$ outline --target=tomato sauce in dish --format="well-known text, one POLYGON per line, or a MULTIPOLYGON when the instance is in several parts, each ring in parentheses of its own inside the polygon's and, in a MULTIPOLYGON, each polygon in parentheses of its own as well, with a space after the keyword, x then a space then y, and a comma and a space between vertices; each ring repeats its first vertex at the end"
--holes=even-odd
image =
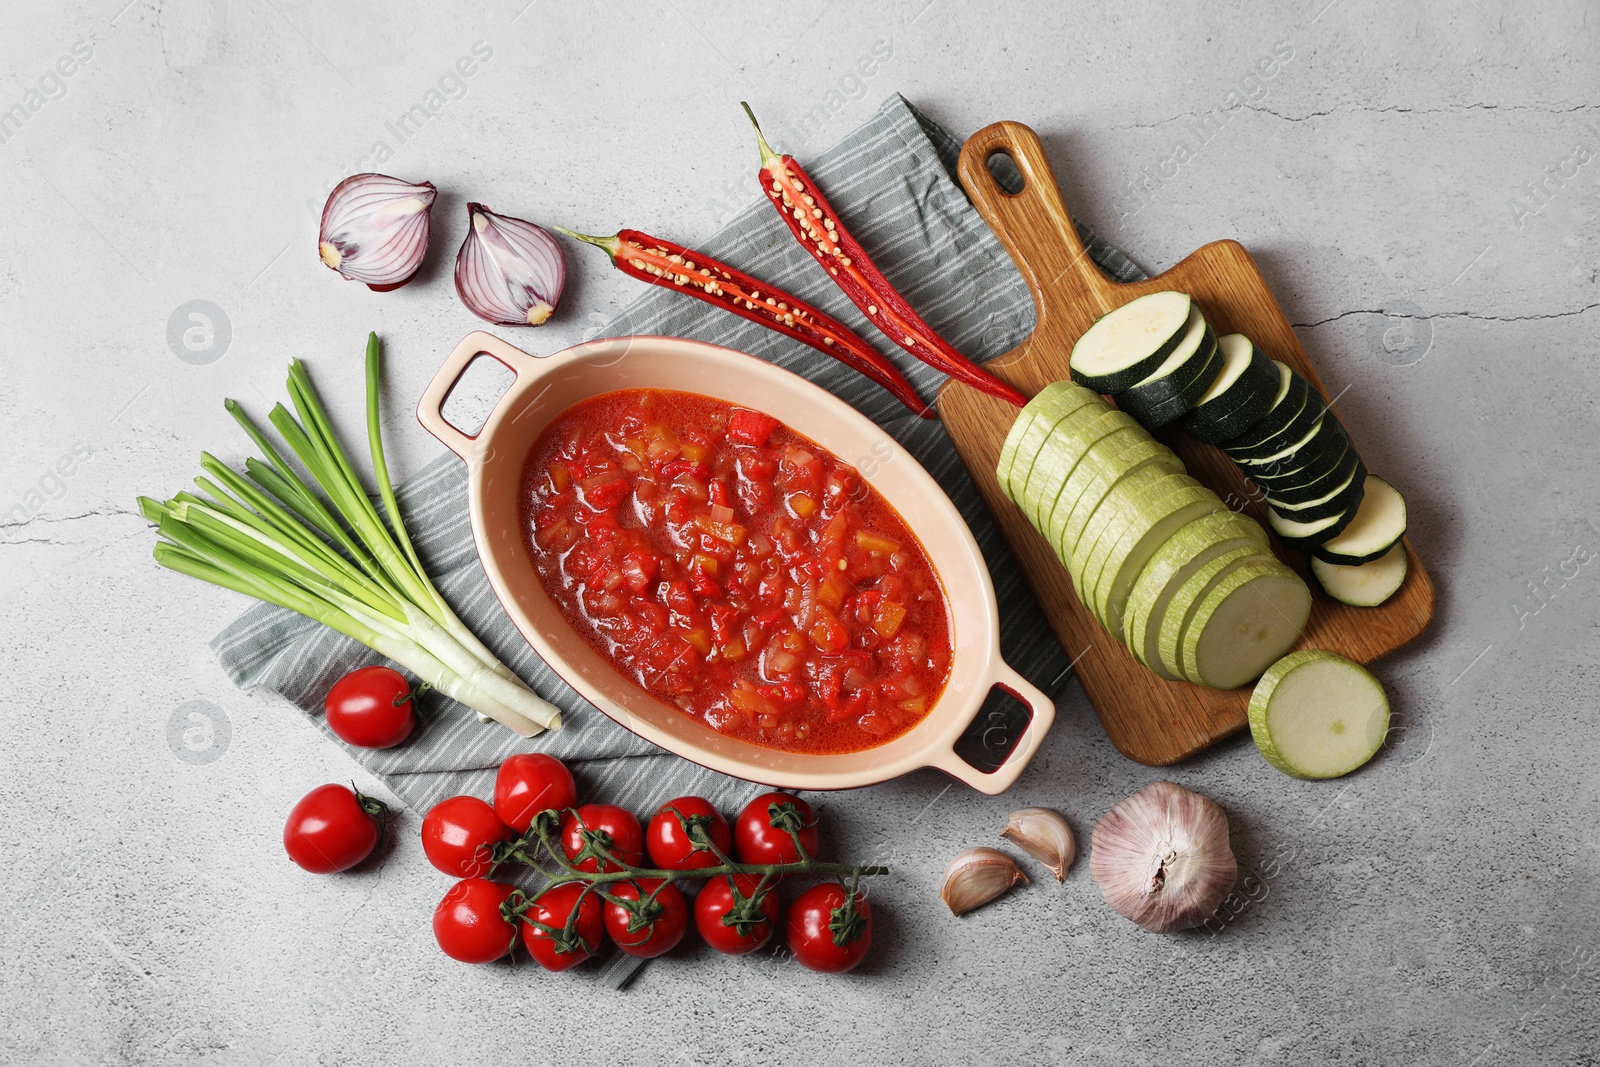
POLYGON ((649 693, 725 734, 765 747, 808 753, 843 753, 875 747, 903 734, 923 718, 946 684, 951 660, 951 630, 944 593, 926 553, 890 504, 849 465, 768 415, 684 391, 634 389, 602 394, 574 405, 547 427, 533 447, 524 472, 523 516, 541 583, 577 631, 621 673, 649 693))

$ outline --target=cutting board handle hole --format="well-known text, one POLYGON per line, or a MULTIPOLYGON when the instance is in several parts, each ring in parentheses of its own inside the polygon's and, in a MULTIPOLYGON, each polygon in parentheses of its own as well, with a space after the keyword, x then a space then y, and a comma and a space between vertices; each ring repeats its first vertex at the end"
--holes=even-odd
POLYGON ((986 165, 997 184, 1009 196, 1019 195, 1026 187, 1025 179, 1011 155, 1004 150, 995 150, 986 159, 986 165))

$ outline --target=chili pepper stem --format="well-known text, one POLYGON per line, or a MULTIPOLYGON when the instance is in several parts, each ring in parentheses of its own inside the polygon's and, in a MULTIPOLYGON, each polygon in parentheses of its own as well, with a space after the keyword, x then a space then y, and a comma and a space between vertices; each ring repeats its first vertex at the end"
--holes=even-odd
POLYGON ((781 163, 782 158, 780 154, 773 150, 766 140, 759 124, 749 104, 742 100, 740 104, 751 122, 758 140, 762 166, 767 167, 775 163, 781 163))
POLYGON ((554 224, 551 228, 575 240, 593 245, 602 249, 614 260, 621 245, 619 236, 600 237, 576 232, 554 224))

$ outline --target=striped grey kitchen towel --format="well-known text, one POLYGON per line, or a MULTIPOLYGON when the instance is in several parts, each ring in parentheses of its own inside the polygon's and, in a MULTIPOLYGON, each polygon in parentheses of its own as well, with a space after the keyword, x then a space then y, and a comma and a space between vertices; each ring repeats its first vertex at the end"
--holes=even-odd
MULTIPOLYGON (((661 752, 590 706, 540 662, 500 608, 476 558, 465 502, 466 467, 452 455, 429 464, 399 487, 399 504, 428 570, 459 614, 503 660, 564 713, 563 728, 526 741, 495 724, 482 724, 465 706, 431 696, 424 728, 407 744, 384 752, 350 749, 350 755, 418 813, 450 794, 490 795, 497 765, 515 751, 540 750, 571 762, 583 793, 644 813, 681 794, 703 794, 725 810, 736 810, 756 788, 661 752)), ((1035 309, 1017 270, 952 178, 961 143, 896 94, 864 124, 807 166, 884 271, 937 330, 975 360, 990 359, 1019 343, 1032 329, 1035 309)), ((938 423, 909 415, 886 391, 803 345, 678 293, 652 288, 599 331, 598 335, 661 334, 700 339, 748 352, 805 376, 845 399, 893 434, 938 480, 970 524, 990 566, 1001 610, 1003 650, 1008 661, 1052 695, 1065 683, 1069 665, 1002 542, 996 526, 938 423)), ((335 679, 357 666, 382 661, 374 652, 301 616, 265 604, 251 608, 211 642, 235 684, 280 693, 320 724, 322 698, 335 679)), ((883 340, 792 237, 765 199, 756 201, 709 238, 690 242, 818 305, 888 351, 926 397, 943 377, 883 340)), ((1113 276, 1127 281, 1143 275, 1124 255, 1083 230, 1091 255, 1113 276)), ((601 980, 620 985, 639 962, 618 953, 600 966, 601 980)), ((994 696, 996 714, 1012 714, 1006 698, 994 696)), ((980 744, 965 754, 976 763, 986 761, 980 744)), ((672 237, 670 225, 646 225, 672 237)))

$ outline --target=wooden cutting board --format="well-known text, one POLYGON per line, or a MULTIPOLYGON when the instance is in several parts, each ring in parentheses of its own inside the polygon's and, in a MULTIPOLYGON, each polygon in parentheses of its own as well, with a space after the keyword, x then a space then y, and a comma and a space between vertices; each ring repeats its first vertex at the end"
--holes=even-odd
MULTIPOLYGON (((1125 284, 1108 280, 1086 253, 1061 198, 1051 166, 1035 133, 1023 124, 1002 121, 982 129, 964 144, 958 175, 973 203, 1013 258, 1031 290, 1037 307, 1037 328, 1025 342, 985 366, 1029 396, 1069 374, 1068 359, 1074 342, 1100 315, 1142 294, 1169 289, 1189 292, 1219 334, 1244 332, 1270 357, 1286 362, 1331 400, 1254 262, 1242 246, 1231 239, 1207 244, 1155 279, 1125 284), (1011 156, 1026 185, 1011 195, 998 186, 986 163, 997 152, 1011 156)), ((953 381, 942 388, 938 403, 947 431, 1001 526, 1114 745, 1132 759, 1152 766, 1174 763, 1245 727, 1250 687, 1227 691, 1163 680, 1140 664, 1078 601, 1069 577, 1055 553, 998 486, 994 467, 1017 408, 953 381)), ((1394 597, 1378 608, 1347 607, 1324 595, 1311 576, 1307 554, 1285 548, 1273 538, 1274 552, 1305 578, 1314 595, 1310 620, 1296 648, 1323 648, 1364 664, 1390 652, 1422 633, 1434 611, 1434 585, 1407 538, 1408 578, 1394 597)), ((1255 489, 1221 451, 1174 431, 1155 435, 1178 453, 1193 476, 1266 526, 1266 508, 1255 489)))

